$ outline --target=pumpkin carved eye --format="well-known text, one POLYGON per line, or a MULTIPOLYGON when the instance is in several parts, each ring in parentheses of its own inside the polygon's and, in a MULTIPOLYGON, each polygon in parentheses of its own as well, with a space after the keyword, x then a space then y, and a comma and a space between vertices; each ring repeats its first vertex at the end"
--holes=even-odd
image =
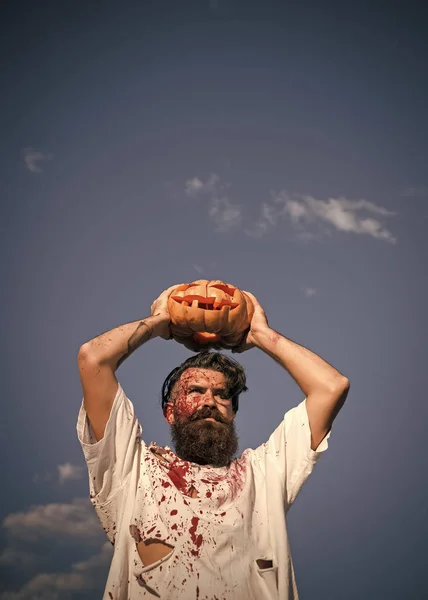
POLYGON ((235 293, 236 287, 229 286, 226 284, 214 284, 211 286, 210 287, 218 289, 224 292, 224 293, 233 297, 234 293, 235 293))

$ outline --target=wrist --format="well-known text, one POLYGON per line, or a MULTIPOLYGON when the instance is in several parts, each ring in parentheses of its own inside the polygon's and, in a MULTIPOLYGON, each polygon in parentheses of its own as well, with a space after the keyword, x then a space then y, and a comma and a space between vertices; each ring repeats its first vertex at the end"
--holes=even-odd
POLYGON ((278 334, 272 329, 267 325, 262 325, 251 331, 251 336, 253 344, 260 349, 267 349, 271 344, 275 342, 279 334, 278 334))
POLYGON ((166 313, 158 313, 144 319, 145 323, 147 324, 151 331, 150 339, 157 337, 163 337, 165 333, 165 329, 169 327, 170 319, 169 315, 166 313))

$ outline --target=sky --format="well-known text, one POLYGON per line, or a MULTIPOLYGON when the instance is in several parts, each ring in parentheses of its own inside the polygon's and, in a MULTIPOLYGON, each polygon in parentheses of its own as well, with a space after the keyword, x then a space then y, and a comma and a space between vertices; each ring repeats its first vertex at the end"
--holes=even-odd
MULTIPOLYGON (((420 599, 428 597, 425 560, 428 552, 426 427, 428 374, 426 369, 428 220, 428 37, 426 11, 421 2, 298 2, 224 0, 117 2, 29 2, 17 0, 3 4, 0 37, 4 60, 0 75, 1 282, 3 417, 0 421, 0 600, 92 600, 102 596, 112 552, 90 504, 86 468, 75 429, 82 396, 76 361, 79 346, 107 329, 148 316, 152 301, 168 286, 200 279, 220 279, 255 294, 274 329, 317 353, 350 379, 351 392, 333 427, 328 449, 306 483, 287 518, 297 582, 301 600, 420 599)), ((242 397, 237 419, 241 450, 264 443, 288 410, 302 401, 304 396, 288 373, 260 350, 253 349, 237 357, 247 372, 249 391, 242 397)), ((160 389, 167 374, 191 354, 176 342, 156 339, 141 347, 116 373, 142 424, 144 441, 169 444, 169 430, 160 410, 160 389)))

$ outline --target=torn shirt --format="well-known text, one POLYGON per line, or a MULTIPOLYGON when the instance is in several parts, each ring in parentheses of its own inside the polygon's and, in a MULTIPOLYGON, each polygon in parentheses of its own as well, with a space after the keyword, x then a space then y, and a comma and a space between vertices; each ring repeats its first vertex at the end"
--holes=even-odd
POLYGON ((154 443, 148 445, 141 439, 142 429, 130 401, 119 384, 103 439, 96 441, 82 403, 78 418, 77 431, 88 468, 91 500, 109 540, 115 547, 103 600, 136 600, 142 598, 170 600, 204 599, 265 600, 297 600, 298 596, 286 526, 286 514, 321 455, 328 447, 329 432, 315 451, 311 449, 311 436, 305 400, 288 411, 267 442, 255 449, 247 449, 227 467, 215 468, 181 460, 167 447, 163 448, 154 443), (142 540, 149 543, 160 541, 172 548, 167 555, 152 564, 144 565, 137 549, 137 543, 142 540))

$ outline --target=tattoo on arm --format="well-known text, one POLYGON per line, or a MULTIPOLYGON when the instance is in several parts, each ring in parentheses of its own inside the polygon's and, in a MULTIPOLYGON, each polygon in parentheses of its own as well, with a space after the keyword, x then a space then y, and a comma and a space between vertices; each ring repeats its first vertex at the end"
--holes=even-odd
POLYGON ((145 323, 145 321, 141 321, 136 329, 129 339, 128 342, 128 349, 126 353, 119 359, 116 369, 137 349, 142 345, 149 340, 152 334, 152 328, 145 323))

